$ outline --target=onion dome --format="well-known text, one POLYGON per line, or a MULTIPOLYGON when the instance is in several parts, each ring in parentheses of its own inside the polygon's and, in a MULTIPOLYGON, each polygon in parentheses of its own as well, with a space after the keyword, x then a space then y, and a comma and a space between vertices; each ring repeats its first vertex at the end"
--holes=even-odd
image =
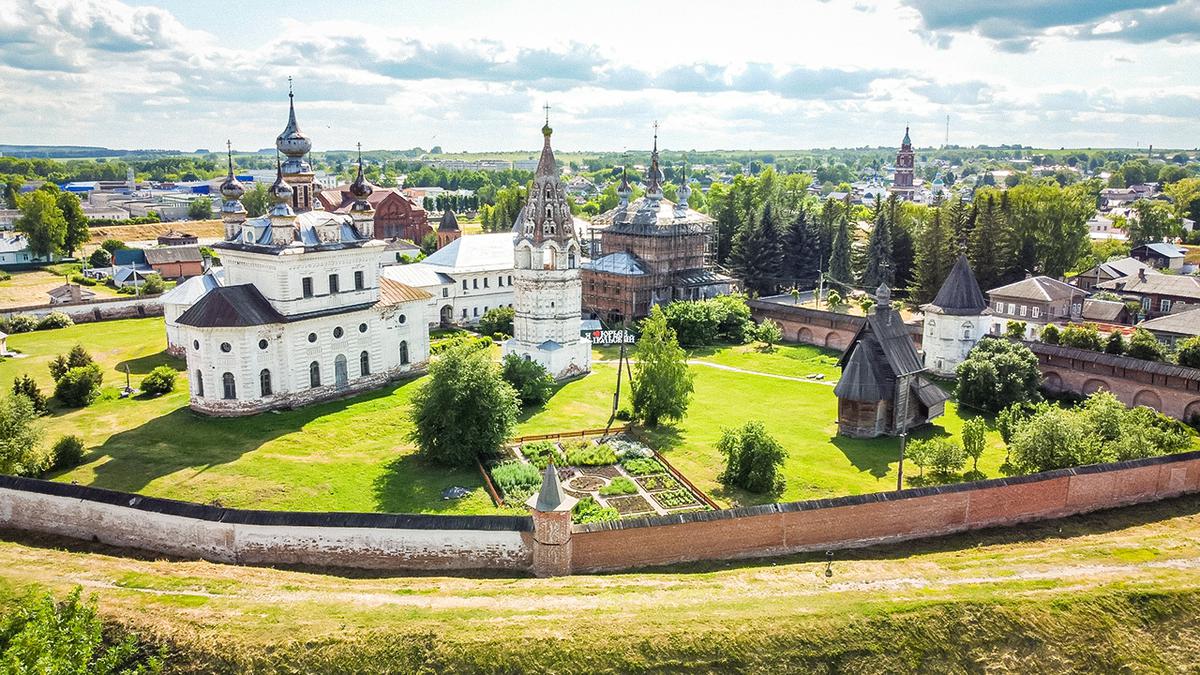
POLYGON ((370 210, 370 205, 368 199, 373 192, 373 188, 369 182, 365 179, 361 153, 361 144, 359 144, 358 168, 356 177, 349 187, 350 194, 355 198, 355 202, 351 209, 354 211, 361 211, 370 210))
POLYGON ((276 139, 276 149, 288 158, 287 163, 288 173, 297 173, 309 169, 302 159, 312 148, 311 140, 299 130, 294 108, 294 94, 291 89, 290 77, 289 80, 289 118, 286 127, 276 139))
POLYGON ((628 180, 627 171, 624 166, 622 169, 622 177, 621 182, 618 187, 616 193, 622 202, 627 203, 632 195, 632 188, 628 180))
POLYGON ((228 174, 225 180, 221 184, 219 189, 221 195, 225 201, 232 202, 238 201, 245 194, 245 190, 243 186, 234 175, 231 150, 231 144, 227 140, 228 166, 228 174))
POLYGON ((276 180, 268 189, 268 195, 274 204, 270 211, 270 215, 275 216, 288 216, 293 215, 290 204, 294 193, 293 188, 283 180, 282 168, 277 158, 277 176, 276 180))
POLYGON ((902 146, 910 146, 911 142, 909 134, 909 128, 907 125, 904 137, 902 141, 902 146))

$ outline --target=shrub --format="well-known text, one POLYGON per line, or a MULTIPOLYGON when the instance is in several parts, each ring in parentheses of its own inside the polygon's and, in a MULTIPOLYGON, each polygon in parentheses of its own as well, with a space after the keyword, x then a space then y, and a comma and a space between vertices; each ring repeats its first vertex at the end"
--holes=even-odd
POLYGON ((1194 368, 1200 368, 1200 336, 1194 336, 1181 341, 1178 346, 1177 354, 1177 358, 1179 365, 1194 368))
POLYGON ((615 477, 610 483, 599 489, 600 496, 614 496, 635 494, 639 491, 635 483, 628 478, 622 477, 615 477))
POLYGON ((837 290, 830 290, 826 295, 826 302, 829 307, 834 308, 839 308, 845 303, 842 296, 837 290))
POLYGON ((446 352, 430 366, 429 373, 420 387, 411 397, 410 416, 414 424, 409 438, 416 443, 424 457, 445 465, 466 467, 474 464, 478 458, 495 454, 514 429, 519 408, 517 392, 501 377, 499 370, 486 353, 461 346, 446 352))
POLYGON ((514 308, 508 307, 496 307, 489 310, 481 317, 477 327, 479 332, 486 335, 501 334, 509 336, 513 335, 513 325, 515 314, 514 308))
POLYGON ((1139 328, 1134 331, 1129 341, 1126 351, 1127 356, 1138 359, 1152 361, 1166 361, 1166 347, 1151 333, 1147 329, 1139 328))
POLYGON ((654 456, 653 450, 644 445, 636 441, 622 440, 618 439, 609 442, 618 458, 623 462, 637 458, 648 458, 654 456))
POLYGON ((1087 323, 1082 325, 1071 323, 1064 328, 1059 337, 1059 345, 1095 351, 1103 351, 1103 344, 1096 325, 1092 323, 1087 323))
POLYGON ((159 673, 163 664, 162 653, 154 654, 139 644, 132 634, 118 640, 105 640, 114 636, 106 631, 97 611, 95 600, 82 601, 80 588, 76 587, 63 602, 56 602, 50 594, 26 595, 15 608, 0 618, 0 648, 6 672, 23 673, 88 673, 92 675, 116 675, 122 673, 159 673))
POLYGON ((929 449, 929 467, 932 473, 944 478, 959 472, 965 466, 967 455, 960 444, 948 438, 938 437, 927 441, 929 449))
POLYGON ((919 470, 918 477, 923 477, 925 467, 928 466, 931 454, 928 441, 920 439, 915 439, 907 442, 904 448, 904 459, 912 464, 917 466, 919 470))
POLYGON ((45 413, 47 409, 46 405, 47 401, 45 396, 31 376, 26 374, 14 379, 12 390, 13 394, 23 395, 29 399, 35 412, 40 415, 45 413))
POLYGON ((63 377, 69 369, 92 365, 95 361, 81 344, 75 344, 66 356, 59 354, 49 365, 49 370, 53 380, 57 381, 63 377))
POLYGON ((176 371, 169 366, 163 365, 156 367, 142 379, 140 387, 142 391, 152 396, 156 396, 168 393, 173 391, 177 375, 176 371))
POLYGON ((1020 340, 1025 338, 1027 323, 1020 321, 1008 321, 1005 326, 1005 335, 1007 338, 1020 340))
POLYGON ((31 332, 37 329, 38 325, 38 321, 36 317, 29 315, 19 314, 10 318, 8 324, 9 328, 8 332, 14 334, 31 332))
POLYGON ((542 405, 551 397, 555 383, 554 379, 541 364, 535 361, 525 359, 515 354, 510 353, 504 357, 502 364, 502 376, 517 392, 524 405, 542 405))
POLYGON ((567 464, 573 466, 603 466, 617 463, 617 457, 611 446, 607 444, 594 444, 586 442, 581 444, 564 448, 567 464))
POLYGON ((1060 343, 1060 331, 1055 325, 1051 324, 1044 327, 1041 334, 1041 341, 1046 344, 1052 344, 1056 345, 1060 343))
POLYGON ((1120 355, 1124 353, 1126 349, 1126 344, 1122 333, 1118 331, 1112 331, 1105 342, 1104 352, 1108 354, 1120 355))
POLYGON ((457 348, 462 347, 472 351, 477 350, 486 349, 492 345, 493 341, 489 336, 477 336, 464 333, 434 342, 431 346, 430 350, 431 354, 438 355, 457 348))
POLYGON ((557 444, 547 440, 525 443, 521 448, 522 454, 535 466, 539 469, 545 469, 551 460, 560 465, 565 464, 565 459, 557 444))
POLYGON ((965 421, 963 426, 962 439, 963 450, 966 456, 972 460, 972 471, 978 472, 978 461, 986 448, 986 434, 987 426, 985 421, 980 417, 975 417, 965 421))
POLYGON ((764 351, 773 351, 775 344, 779 343, 783 337, 781 325, 776 322, 768 318, 763 321, 757 328, 757 339, 764 344, 764 351))
POLYGON ((739 428, 723 430, 721 439, 717 442, 717 449, 725 456, 726 466, 719 479, 723 484, 735 486, 756 493, 778 493, 782 491, 784 482, 778 471, 787 455, 781 444, 768 434, 762 421, 749 421, 739 428))
POLYGON ((12 277, 10 273, 4 270, 0 270, 0 281, 9 281, 12 277))
POLYGON ((611 522, 619 520, 619 512, 613 507, 603 507, 592 497, 588 496, 580 500, 572 510, 572 522, 580 524, 599 522, 611 522))
POLYGON ((737 344, 745 343, 757 334, 745 296, 740 294, 731 294, 700 301, 677 301, 666 306, 663 311, 668 327, 675 331, 680 344, 686 347, 708 346, 722 341, 737 344))
POLYGON ((636 458, 623 462, 623 466, 626 472, 634 476, 641 476, 665 473, 666 469, 661 463, 654 459, 642 458, 636 458))
POLYGON ((98 248, 89 256, 88 261, 89 266, 94 268, 99 267, 109 267, 112 263, 112 257, 111 253, 103 248, 98 248))
POLYGON ((38 330, 43 330, 64 328, 74 325, 74 323, 70 316, 62 312, 55 311, 48 314, 41 318, 38 324, 38 330))
POLYGON ((37 415, 30 400, 24 396, 15 394, 0 399, 0 473, 19 475, 39 475, 45 467, 45 456, 37 450, 43 437, 43 430, 37 422, 37 415))
POLYGON ((65 435, 58 439, 52 447, 50 457, 50 469, 59 470, 70 468, 81 464, 85 453, 83 440, 77 435, 65 435))
POLYGON ((110 238, 105 240, 101 243, 100 247, 111 255, 115 255, 116 251, 123 250, 130 248, 122 241, 114 238, 110 238))
POLYGON ((628 422, 633 420, 633 412, 629 407, 622 405, 615 414, 615 418, 620 421, 624 421, 628 422))
POLYGON ((81 274, 75 274, 70 277, 69 280, 74 283, 84 286, 93 287, 99 283, 93 278, 84 276, 81 274))
POLYGON ((156 295, 165 292, 165 284, 161 276, 157 274, 150 274, 144 280, 141 289, 142 293, 148 295, 156 295))
POLYGON ((86 366, 70 368, 56 383, 55 396, 62 404, 71 407, 85 407, 95 401, 99 394, 103 378, 103 374, 99 365, 93 363, 86 366))
POLYGON ((506 499, 515 500, 527 497, 535 491, 540 484, 542 479, 541 474, 537 467, 521 462, 512 461, 503 463, 493 467, 490 472, 494 483, 503 491, 506 499))
POLYGON ((1016 403, 1040 400, 1041 377, 1036 356, 1023 344, 1006 340, 984 338, 973 348, 967 359, 957 367, 957 392, 961 403, 986 411, 995 412, 1016 403))

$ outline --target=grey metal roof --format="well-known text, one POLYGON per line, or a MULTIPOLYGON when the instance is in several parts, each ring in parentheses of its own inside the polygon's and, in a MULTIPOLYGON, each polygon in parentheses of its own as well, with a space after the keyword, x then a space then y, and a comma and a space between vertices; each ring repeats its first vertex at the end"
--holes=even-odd
POLYGON ((164 305, 176 305, 191 306, 210 291, 221 286, 224 278, 223 270, 218 269, 202 275, 192 277, 178 284, 162 296, 161 300, 164 305))
POLYGON ((678 209, 674 203, 665 199, 652 200, 642 196, 624 206, 620 205, 593 218, 592 223, 605 228, 610 232, 636 234, 651 236, 675 236, 681 234, 699 234, 708 233, 715 222, 711 217, 691 209, 678 209))
POLYGON ((582 269, 593 271, 629 276, 638 276, 646 274, 644 267, 634 254, 626 252, 618 252, 603 256, 597 259, 585 262, 581 265, 582 269))
POLYGON ((1137 324, 1139 328, 1144 328, 1153 332, 1161 332, 1192 336, 1200 335, 1200 308, 1196 308, 1143 321, 1137 324))
POLYGON ((216 244, 214 248, 248 248, 255 250, 266 247, 278 252, 286 248, 295 247, 330 249, 359 247, 371 240, 371 232, 359 233, 354 226, 351 215, 315 210, 301 213, 282 221, 273 222, 271 216, 266 215, 246 220, 235 237, 216 244), (274 227, 286 227, 292 230, 287 237, 288 244, 282 246, 272 245, 274 227))
POLYGON ((672 276, 672 283, 677 285, 690 286, 700 286, 724 283, 730 283, 734 280, 730 277, 712 270, 702 269, 695 269, 676 272, 672 276))
POLYGON ((411 286, 422 288, 426 288, 455 283, 454 279, 440 271, 437 267, 420 263, 414 263, 406 265, 390 265, 382 269, 382 277, 411 286))
POLYGON ((1126 309, 1124 303, 1116 301, 1091 299, 1085 299, 1082 308, 1082 318, 1089 320, 1109 322, 1114 322, 1119 320, 1123 311, 1126 309))
POLYGON ((542 512, 565 511, 571 509, 578 500, 566 494, 561 485, 558 475, 558 471, 554 463, 550 462, 544 471, 542 484, 538 493, 530 497, 526 504, 537 511, 542 512))
POLYGON ((1123 277, 1100 283, 1096 287, 1100 289, 1139 294, 1154 294, 1174 296, 1200 300, 1200 279, 1191 276, 1168 274, 1147 274, 1143 276, 1135 275, 1123 277))
POLYGON ((1108 261, 1100 264, 1101 269, 1108 273, 1112 278, 1135 275, 1143 270, 1147 274, 1158 274, 1159 272, 1152 267, 1148 267, 1146 263, 1131 257, 1125 257, 1119 259, 1108 261))
POLYGON ((423 264, 441 267, 447 274, 470 272, 512 269, 514 264, 514 247, 512 235, 506 233, 487 233, 461 236, 448 244, 423 260, 423 264))
POLYGON ((949 315, 979 315, 987 312, 988 304, 971 269, 965 254, 960 254, 953 267, 933 301, 923 308, 927 311, 949 315))
POLYGON ((1144 248, 1157 254, 1169 258, 1175 258, 1184 257, 1186 254, 1174 245, 1160 242, 1156 242, 1142 245, 1134 248, 1144 248))
POLYGON ((1040 301, 1049 301, 1067 299, 1084 294, 1082 290, 1046 276, 1034 276, 1004 286, 992 289, 987 292, 989 296, 1040 301))
POLYGON ((150 248, 144 250, 145 261, 150 265, 184 262, 202 262, 200 248, 196 245, 183 245, 179 246, 173 246, 150 248))
POLYGON ((179 317, 180 324, 198 327, 242 327, 284 323, 287 319, 275 309, 254 285, 250 284, 213 288, 179 317))

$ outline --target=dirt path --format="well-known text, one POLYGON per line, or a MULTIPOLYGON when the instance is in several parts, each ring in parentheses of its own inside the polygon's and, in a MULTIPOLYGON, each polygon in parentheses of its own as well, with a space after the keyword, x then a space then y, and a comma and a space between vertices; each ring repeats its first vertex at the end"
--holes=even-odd
MULTIPOLYGON (((686 361, 690 365, 703 366, 725 371, 771 378, 789 381, 834 386, 837 381, 810 379, 811 378, 784 375, 751 370, 697 359, 690 359, 686 361)), ((618 360, 604 359, 602 360, 593 360, 594 363, 617 364, 618 360)), ((629 363, 634 363, 634 359, 629 359, 629 363)))

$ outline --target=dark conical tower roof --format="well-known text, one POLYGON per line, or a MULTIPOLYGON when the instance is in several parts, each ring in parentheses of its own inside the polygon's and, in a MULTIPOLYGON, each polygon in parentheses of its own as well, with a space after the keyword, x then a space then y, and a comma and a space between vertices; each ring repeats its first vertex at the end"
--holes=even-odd
POLYGON ((924 307, 928 311, 950 315, 979 315, 987 310, 988 304, 971 269, 969 262, 964 254, 960 254, 948 276, 933 301, 924 307))
POLYGON ((448 207, 443 213, 437 229, 440 232, 458 231, 460 229, 458 223, 456 216, 453 210, 448 207))

